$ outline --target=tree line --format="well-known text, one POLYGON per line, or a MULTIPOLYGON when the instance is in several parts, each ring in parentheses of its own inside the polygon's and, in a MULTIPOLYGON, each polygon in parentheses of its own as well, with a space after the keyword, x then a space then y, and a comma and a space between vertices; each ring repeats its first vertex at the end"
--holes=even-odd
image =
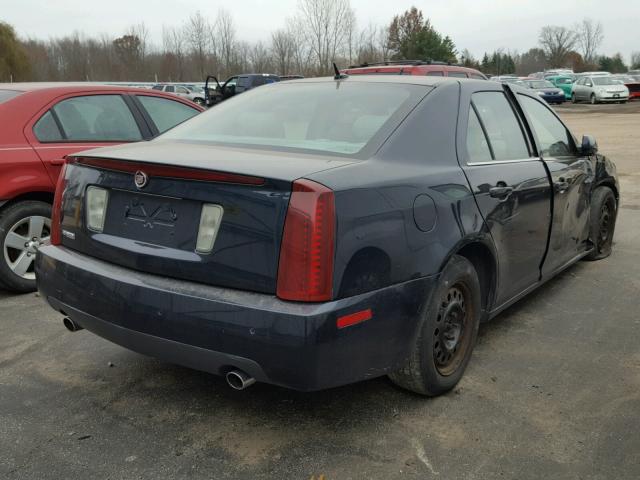
MULTIPOLYGON (((334 60, 340 66, 398 59, 414 59, 456 62, 479 69, 487 74, 515 73, 522 75, 552 67, 569 67, 577 71, 603 69, 611 71, 627 71, 621 56, 606 57, 596 54, 604 37, 601 24, 587 19, 575 27, 549 26, 541 30, 537 46, 522 54, 501 49, 477 59, 466 49, 458 51, 452 38, 437 31, 428 18, 415 7, 393 17, 387 25, 381 26, 372 24, 359 28, 349 0, 299 0, 296 11, 281 27, 273 31, 268 39, 248 42, 238 36, 235 18, 222 8, 213 19, 195 11, 182 25, 163 27, 160 42, 153 42, 145 23, 129 26, 119 38, 107 35, 88 36, 80 32, 48 40, 32 38, 20 39, 10 25, 0 22, 0 81, 202 81, 207 74, 213 74, 222 79, 241 72, 265 72, 287 75, 317 76, 331 73, 334 60)), ((640 52, 633 54, 632 67, 640 69, 640 52)))

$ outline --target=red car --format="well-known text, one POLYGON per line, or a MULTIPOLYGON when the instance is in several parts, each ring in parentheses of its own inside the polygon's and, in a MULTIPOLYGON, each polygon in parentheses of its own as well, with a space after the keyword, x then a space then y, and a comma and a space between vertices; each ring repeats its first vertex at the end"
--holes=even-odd
POLYGON ((95 147, 150 139, 199 113, 202 108, 187 100, 157 91, 126 87, 42 83, 38 84, 0 84, 0 287, 19 292, 32 291, 36 289, 33 261, 39 245, 49 236, 51 207, 57 178, 66 155, 95 147))
POLYGON ((403 60, 401 61, 391 61, 376 63, 367 63, 357 66, 350 66, 342 72, 349 75, 366 74, 392 74, 454 77, 459 78, 470 78, 474 79, 487 80, 487 77, 478 70, 462 66, 452 65, 442 62, 432 62, 403 60))

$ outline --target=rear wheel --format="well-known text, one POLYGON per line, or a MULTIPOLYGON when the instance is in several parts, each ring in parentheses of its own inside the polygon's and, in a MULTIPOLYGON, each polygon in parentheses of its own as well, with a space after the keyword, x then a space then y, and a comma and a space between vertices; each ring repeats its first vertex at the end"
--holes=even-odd
POLYGON ((422 319, 417 336, 405 365, 398 371, 388 375, 397 385, 420 394, 431 396, 440 395, 452 389, 460 380, 470 359, 476 340, 478 331, 481 305, 480 286, 475 268, 466 258, 455 255, 445 267, 431 302, 422 319))
POLYGON ((598 260, 608 257, 611 253, 616 220, 617 216, 617 202, 614 194, 612 190, 604 185, 596 188, 592 195, 590 210, 590 238, 594 246, 593 251, 585 258, 588 260, 598 260))
POLYGON ((0 246, 2 250, 0 257, 0 285, 12 291, 25 293, 36 290, 34 266, 34 259, 40 244, 50 238, 50 224, 51 206, 45 202, 35 201, 23 201, 10 206, 0 213, 0 246))

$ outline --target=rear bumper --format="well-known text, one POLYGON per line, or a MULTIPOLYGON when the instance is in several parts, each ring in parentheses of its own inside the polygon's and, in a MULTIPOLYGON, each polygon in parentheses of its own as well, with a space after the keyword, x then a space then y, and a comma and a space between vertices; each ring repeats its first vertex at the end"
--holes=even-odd
POLYGON ((86 329, 102 337, 132 350, 170 362, 217 374, 236 368, 242 369, 259 381, 305 391, 325 389, 383 375, 401 366, 414 339, 423 310, 436 284, 437 277, 423 278, 360 295, 321 304, 304 304, 281 301, 274 296, 208 286, 142 273, 103 262, 62 247, 47 246, 41 248, 36 259, 37 287, 53 308, 64 313, 86 329), (336 327, 338 317, 370 308, 374 314, 370 320, 342 329, 336 327))

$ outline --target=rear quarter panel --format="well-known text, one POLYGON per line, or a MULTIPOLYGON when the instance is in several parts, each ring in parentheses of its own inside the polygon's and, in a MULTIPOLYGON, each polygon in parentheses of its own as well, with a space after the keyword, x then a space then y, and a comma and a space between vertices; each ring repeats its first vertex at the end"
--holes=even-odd
POLYGON ((478 240, 494 249, 465 176, 458 164, 456 150, 456 131, 459 91, 458 82, 446 82, 434 89, 406 119, 372 159, 313 175, 313 179, 334 189, 336 197, 337 226, 336 257, 334 276, 334 290, 339 298, 409 280, 438 274, 450 256, 465 243, 478 240))

